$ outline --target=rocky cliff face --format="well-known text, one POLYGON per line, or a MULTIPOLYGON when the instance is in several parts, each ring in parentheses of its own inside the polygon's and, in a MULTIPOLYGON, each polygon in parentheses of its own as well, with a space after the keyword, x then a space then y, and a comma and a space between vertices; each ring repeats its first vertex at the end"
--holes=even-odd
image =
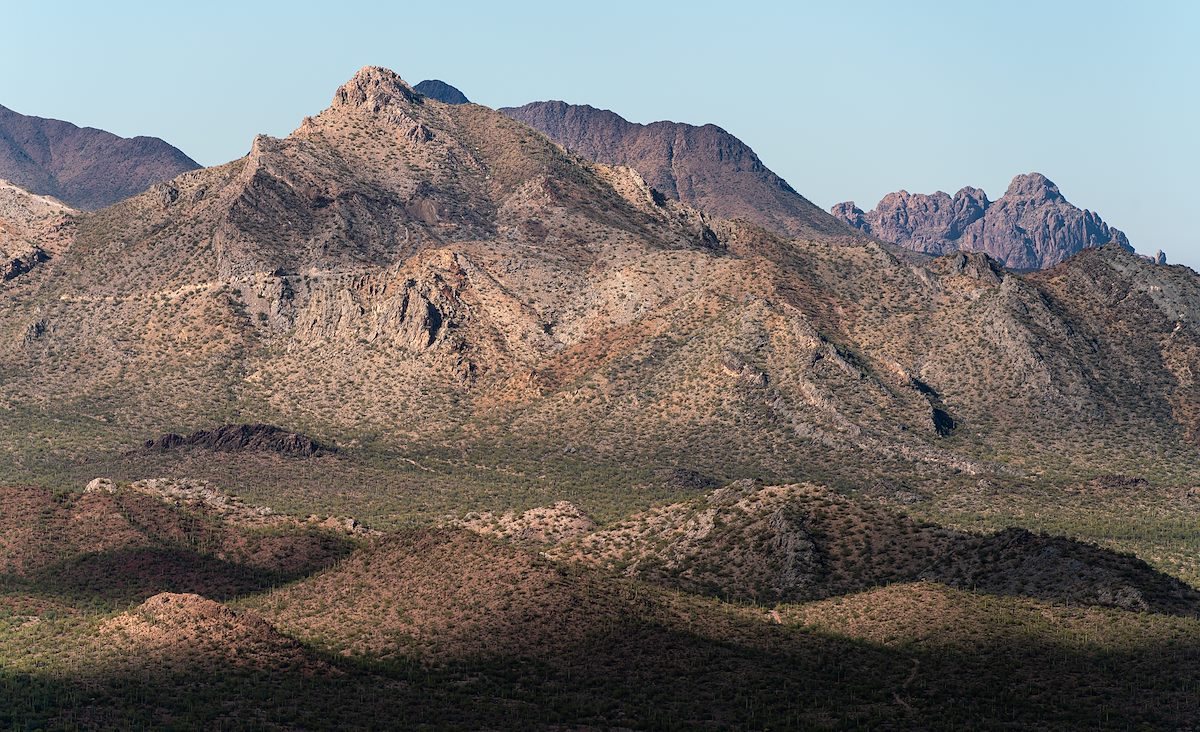
POLYGON ((831 210, 832 214, 853 227, 887 241, 918 252, 941 255, 960 250, 986 252, 1006 266, 1017 270, 1031 270, 1053 266, 1084 249, 1112 243, 1133 251, 1125 234, 1109 226, 1094 212, 1076 207, 1067 201, 1056 185, 1039 172, 1015 176, 1003 197, 991 203, 982 189, 964 187, 952 197, 943 192, 926 195, 901 191, 886 195, 872 211, 864 212, 852 202, 837 203, 831 210))
POLYGON ((160 139, 151 137, 122 138, 95 128, 81 128, 67 122, 23 115, 0 106, 0 177, 34 193, 53 196, 76 208, 88 210, 101 208, 138 193, 157 183, 201 166, 183 153, 160 139))
POLYGON ((697 126, 666 121, 643 125, 629 122, 613 112, 584 105, 573 105, 558 101, 545 101, 499 110, 507 116, 534 127, 573 152, 600 163, 633 167, 656 191, 720 218, 744 219, 785 236, 846 236, 845 229, 767 168, 749 146, 716 125, 697 126))
POLYGON ((466 104, 470 101, 459 89, 441 80, 425 80, 415 85, 414 90, 425 96, 447 104, 466 104))

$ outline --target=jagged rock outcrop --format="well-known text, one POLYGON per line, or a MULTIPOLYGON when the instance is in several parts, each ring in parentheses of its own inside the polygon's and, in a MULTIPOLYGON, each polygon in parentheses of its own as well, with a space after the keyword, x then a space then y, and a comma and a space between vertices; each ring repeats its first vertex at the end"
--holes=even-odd
POLYGON ((326 446, 303 434, 287 431, 275 426, 262 424, 223 425, 215 429, 197 431, 186 436, 170 433, 145 442, 144 449, 154 451, 164 451, 187 447, 222 452, 272 452, 284 455, 306 457, 337 451, 330 446, 326 446))
POLYGON ((73 207, 88 210, 102 208, 142 191, 155 184, 201 166, 179 150, 160 139, 151 137, 122 138, 102 130, 78 127, 68 122, 23 115, 0 105, 0 177, 34 193, 53 196, 73 207))
POLYGON ((728 219, 742 218, 786 236, 845 236, 849 233, 832 218, 806 199, 766 166, 748 145, 716 125, 695 126, 666 120, 646 125, 629 122, 612 111, 557 101, 544 101, 499 110, 508 116, 536 128, 572 152, 604 164, 629 166, 641 174, 655 190, 716 217, 728 219))
POLYGON ((447 104, 457 105, 470 103, 468 98, 457 88, 441 80, 425 80, 413 87, 415 91, 425 96, 447 104))
POLYGON ((535 545, 556 543, 588 533, 596 528, 595 522, 576 506, 568 501, 559 501, 550 506, 536 507, 520 513, 513 511, 498 514, 491 512, 470 513, 460 519, 454 519, 448 523, 482 534, 535 545))
POLYGON ((53 197, 34 194, 0 179, 0 281, 10 280, 30 271, 64 249, 68 245, 73 232, 72 214, 78 213, 53 197))
POLYGON ((901 191, 886 195, 872 211, 864 212, 852 202, 837 203, 830 212, 851 226, 884 240, 918 252, 941 255, 959 250, 986 252, 1011 269, 1028 270, 1051 267, 1084 249, 1114 243, 1133 251, 1125 234, 1109 226, 1094 212, 1076 207, 1068 202, 1055 184, 1038 172, 1015 176, 1004 196, 992 203, 979 188, 965 187, 952 197, 943 192, 926 195, 901 191))

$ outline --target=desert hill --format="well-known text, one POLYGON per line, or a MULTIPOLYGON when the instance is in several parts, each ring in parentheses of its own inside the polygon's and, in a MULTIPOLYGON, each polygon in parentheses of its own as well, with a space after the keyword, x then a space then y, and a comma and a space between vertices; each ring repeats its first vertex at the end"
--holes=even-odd
MULTIPOLYGON (((674 716, 712 720, 715 726, 839 723, 947 729, 1017 719, 1024 724, 1176 723, 1195 711, 1194 701, 1173 684, 1195 667, 1195 620, 1165 615, 1086 607, 952 589, 942 585, 903 583, 812 604, 727 605, 555 563, 529 550, 459 533, 423 530, 374 539, 338 563, 282 587, 251 590, 230 607, 196 595, 163 594, 151 584, 130 596, 130 609, 98 614, 83 594, 58 605, 10 583, 0 593, 0 608, 8 607, 0 649, 14 669, 70 668, 53 681, 34 675, 7 678, 10 700, 3 713, 61 724, 82 719, 95 726, 171 722, 248 727, 289 719, 294 724, 367 726, 398 718, 507 729, 543 725, 549 720, 662 727, 674 716), (1119 680, 1131 671, 1148 680, 1151 691, 1132 691, 1119 680), (1112 704, 1098 711, 1084 700, 1102 693, 1112 704), (149 706, 135 701, 146 696, 162 700, 149 706)), ((102 483, 84 497, 142 496, 130 486, 109 494, 102 483)), ((833 516, 845 501, 820 492, 833 516)), ((169 512, 190 510, 164 503, 171 493, 151 496, 169 512)))
POLYGON ((607 567, 624 575, 720 597, 766 603, 802 601, 855 593, 877 585, 925 580, 981 592, 1038 597, 1055 601, 1194 615, 1200 612, 1200 594, 1176 579, 1157 573, 1143 562, 1060 537, 1039 536, 1017 528, 985 536, 962 533, 915 521, 894 510, 814 486, 757 486, 748 481, 717 490, 700 500, 660 506, 598 531, 583 532, 552 547, 547 555, 607 567))
POLYGON ((0 489, 4 512, 0 520, 0 584, 39 588, 70 597, 98 597, 107 601, 140 600, 158 591, 197 592, 210 597, 229 598, 319 569, 351 550, 351 536, 339 530, 263 515, 248 509, 240 511, 236 502, 200 482, 142 480, 124 487, 96 482, 97 490, 60 496, 39 488, 17 487, 0 489))
MULTIPOLYGON (((1178 691, 1197 659, 1195 618, 959 590, 926 582, 897 583, 815 603, 773 605, 728 604, 548 558, 534 549, 456 530, 425 528, 363 538, 296 566, 295 550, 322 535, 327 546, 338 535, 272 512, 251 510, 212 487, 147 480, 127 486, 96 480, 84 494, 57 498, 26 489, 5 492, 5 538, 18 526, 59 541, 194 544, 199 552, 222 551, 230 562, 252 561, 273 580, 226 589, 210 582, 202 590, 225 596, 226 603, 179 587, 196 562, 162 566, 144 577, 109 569, 110 588, 29 580, 29 562, 14 577, 10 558, 27 559, 28 540, 7 546, 0 592, 0 655, 8 703, 0 719, 91 727, 174 724, 250 728, 266 726, 375 726, 408 719, 454 727, 524 728, 571 724, 665 728, 682 718, 715 727, 830 724, 949 729, 1016 719, 1021 723, 1176 724, 1196 711, 1194 699, 1178 691), (1118 680, 1134 670, 1151 688, 1133 691, 1118 680), (268 540, 290 543, 290 551, 261 551, 268 540), (1112 703, 1101 710, 1085 702, 1099 693, 1112 703)), ((779 513, 778 501, 814 500, 851 543, 874 535, 886 567, 890 535, 845 531, 862 518, 903 528, 891 538, 915 535, 904 519, 814 488, 734 487, 743 510, 767 516, 779 513)), ((1081 583, 1097 557, 1083 553, 1059 578, 1081 583)))

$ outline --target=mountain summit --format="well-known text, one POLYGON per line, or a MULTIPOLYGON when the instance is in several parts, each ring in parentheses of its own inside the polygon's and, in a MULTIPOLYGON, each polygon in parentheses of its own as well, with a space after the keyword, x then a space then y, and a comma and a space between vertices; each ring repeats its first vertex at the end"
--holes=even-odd
POLYGON ((458 89, 442 80, 425 80, 416 85, 414 89, 423 95, 441 102, 449 104, 467 104, 470 100, 458 89))
POLYGON ((143 191, 151 185, 200 167, 196 162, 161 139, 150 137, 121 138, 111 133, 92 128, 81 128, 68 122, 23 115, 0 106, 0 177, 32 193, 52 196, 73 207, 88 210, 101 208, 143 191))
POLYGON ((1133 251, 1124 233, 1107 225, 1097 214, 1070 204, 1056 185, 1040 172, 1014 176, 1004 196, 992 203, 981 189, 966 186, 951 197, 942 191, 932 194, 911 194, 904 190, 886 195, 871 212, 864 212, 852 202, 837 203, 831 210, 834 215, 852 226, 886 241, 915 251, 938 255, 947 254, 958 250, 986 252, 1008 267, 1023 270, 1041 269, 1055 265, 1084 249, 1114 243, 1127 250, 1133 251))

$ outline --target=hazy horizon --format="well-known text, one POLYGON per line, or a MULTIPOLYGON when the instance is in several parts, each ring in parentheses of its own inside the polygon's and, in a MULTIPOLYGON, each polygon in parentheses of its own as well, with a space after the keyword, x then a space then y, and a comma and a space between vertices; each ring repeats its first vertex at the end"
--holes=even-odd
POLYGON ((473 101, 497 108, 552 98, 610 109, 637 123, 663 119, 721 126, 750 144, 768 166, 821 208, 849 199, 870 210, 882 195, 898 189, 927 193, 976 185, 998 199, 1014 175, 1037 170, 1056 182, 1068 199, 1124 231, 1141 254, 1163 248, 1170 261, 1200 269, 1200 239, 1163 211, 1186 210, 1193 172, 1200 163, 1200 146, 1190 128, 1198 103, 1187 91, 1200 67, 1188 44, 1200 24, 1200 9, 1183 2, 1146 3, 1135 8, 1116 3, 1010 3, 1002 7, 937 4, 903 7, 885 3, 741 3, 732 11, 717 3, 612 4, 603 9, 526 2, 515 8, 462 3, 453 8, 374 9, 362 2, 343 2, 334 9, 298 3, 213 3, 195 9, 121 2, 64 13, 52 7, 9 7, 9 26, 23 30, 0 50, 0 58, 12 72, 0 80, 0 104, 27 115, 62 119, 120 134, 160 136, 206 166, 244 155, 254 134, 284 135, 328 104, 334 89, 363 65, 388 66, 411 83, 437 77, 459 88, 473 101))

